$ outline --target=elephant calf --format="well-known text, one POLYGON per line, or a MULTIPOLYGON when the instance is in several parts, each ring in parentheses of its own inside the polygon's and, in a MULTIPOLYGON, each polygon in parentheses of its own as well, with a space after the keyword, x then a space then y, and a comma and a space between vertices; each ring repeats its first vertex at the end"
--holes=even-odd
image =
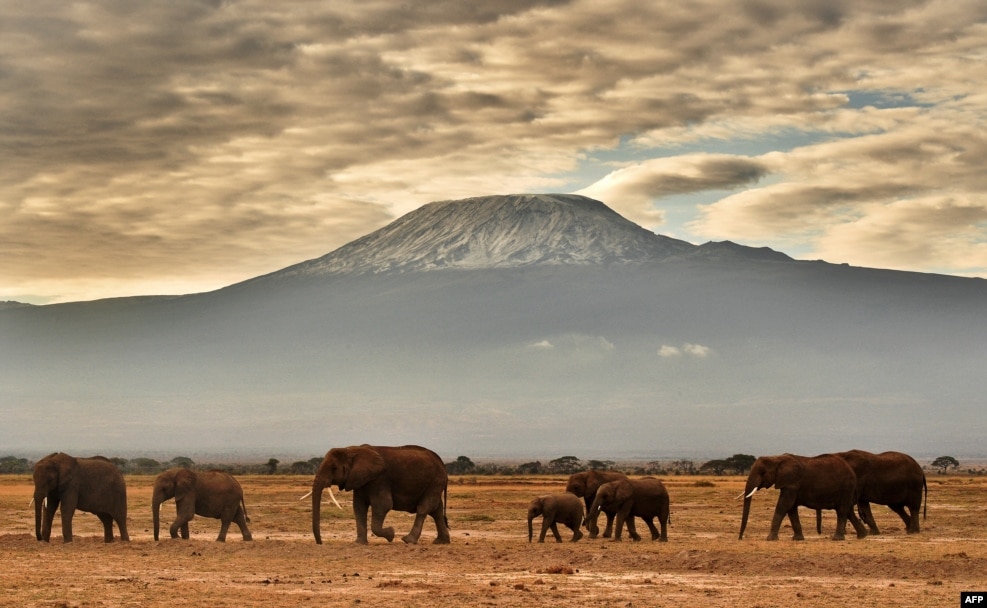
POLYGON ((528 524, 528 539, 531 543, 533 536, 533 519, 539 516, 543 518, 541 531, 538 542, 543 544, 547 532, 550 528, 557 542, 563 542, 557 527, 557 523, 562 523, 573 531, 572 543, 578 541, 583 535, 580 528, 584 513, 582 501, 575 494, 565 493, 564 494, 546 495, 533 499, 529 505, 527 518, 528 524))
POLYGON ((670 515, 670 499, 666 489, 660 480, 652 478, 615 480, 600 486, 584 522, 589 527, 595 526, 600 512, 610 510, 616 512, 616 522, 613 539, 620 542, 622 527, 626 521, 629 536, 635 541, 641 540, 634 525, 634 517, 640 517, 648 526, 652 535, 652 540, 667 541, 667 527, 670 515), (654 523, 655 517, 659 520, 660 532, 654 523))
POLYGON ((217 541, 224 543, 230 523, 234 522, 238 525, 245 541, 252 541, 252 536, 246 524, 248 520, 240 484, 228 473, 221 471, 201 471, 197 472, 182 468, 172 468, 158 475, 154 484, 152 503, 153 533, 155 542, 159 539, 160 506, 163 501, 175 497, 177 517, 170 528, 170 536, 177 539, 179 530, 183 539, 189 539, 188 522, 197 515, 221 520, 221 528, 217 541))

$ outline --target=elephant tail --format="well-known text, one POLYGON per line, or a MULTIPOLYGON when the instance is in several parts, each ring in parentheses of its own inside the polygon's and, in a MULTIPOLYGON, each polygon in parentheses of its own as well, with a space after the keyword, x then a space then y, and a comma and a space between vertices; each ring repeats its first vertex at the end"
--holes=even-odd
POLYGON ((241 496, 241 502, 240 500, 242 511, 243 509, 244 518, 247 523, 251 523, 251 521, 246 509, 245 502, 243 498, 241 496))
POLYGON ((447 504, 447 495, 448 487, 446 486, 443 491, 443 497, 442 501, 443 511, 442 516, 447 529, 449 525, 448 519, 446 514, 447 504))
POLYGON ((927 501, 928 491, 926 478, 923 473, 923 485, 924 493, 923 516, 923 522, 926 518, 927 510, 927 501))

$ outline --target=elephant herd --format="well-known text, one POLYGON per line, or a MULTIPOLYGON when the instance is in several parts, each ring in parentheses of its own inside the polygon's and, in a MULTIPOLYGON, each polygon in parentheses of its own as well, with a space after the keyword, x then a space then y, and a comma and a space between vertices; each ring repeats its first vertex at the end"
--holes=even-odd
MULTIPOLYGON (((746 528, 752 499, 757 490, 776 487, 780 492, 767 540, 777 540, 783 517, 789 517, 795 541, 804 539, 798 513, 800 505, 817 511, 817 531, 821 532, 821 510, 836 510, 837 522, 833 540, 843 540, 848 520, 860 538, 879 533, 869 504, 885 504, 902 518, 908 533, 919 533, 919 514, 927 487, 924 472, 914 459, 899 452, 871 453, 853 449, 847 452, 807 457, 789 454, 759 457, 752 466, 745 485, 740 540, 746 528)), ((368 544, 367 512, 372 511, 370 532, 391 542, 396 532, 383 525, 390 509, 416 514, 411 531, 401 539, 406 543, 417 544, 426 518, 431 517, 437 529, 436 545, 451 542, 446 515, 448 476, 440 456, 422 446, 357 446, 330 449, 317 470, 310 493, 312 504, 312 530, 316 543, 321 544, 321 503, 325 489, 333 501, 332 486, 351 491, 358 544, 368 544)), ((533 519, 543 518, 539 541, 543 543, 549 529, 560 543, 559 523, 573 530, 572 542, 581 539, 584 526, 592 539, 599 535, 598 519, 601 511, 607 519, 603 536, 620 540, 624 526, 632 540, 640 540, 634 519, 641 518, 650 530, 652 540, 666 541, 670 514, 669 494, 661 481, 653 478, 632 479, 619 472, 590 470, 569 476, 565 493, 537 497, 530 502, 527 515, 529 543, 533 540, 533 519)), ((72 517, 76 509, 95 514, 104 525, 104 540, 112 543, 114 521, 123 540, 128 540, 126 488, 123 477, 112 462, 102 457, 78 458, 56 452, 40 460, 34 467, 35 530, 38 541, 49 541, 55 511, 60 508, 64 543, 72 541, 72 517)), ((224 541, 230 524, 236 522, 245 540, 251 540, 242 488, 233 477, 222 471, 192 471, 178 467, 159 474, 154 483, 152 501, 154 540, 159 540, 160 503, 175 497, 177 517, 170 527, 170 537, 189 539, 188 522, 196 515, 222 520, 218 541, 224 541)))

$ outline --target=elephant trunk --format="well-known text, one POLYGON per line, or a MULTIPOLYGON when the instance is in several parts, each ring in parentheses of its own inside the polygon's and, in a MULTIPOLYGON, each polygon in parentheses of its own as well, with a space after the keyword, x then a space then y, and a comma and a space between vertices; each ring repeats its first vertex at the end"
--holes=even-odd
POLYGON ((162 500, 155 494, 152 505, 153 533, 153 537, 155 541, 159 541, 160 517, 160 508, 162 500))
POLYGON ((311 494, 312 506, 312 529, 316 544, 322 544, 321 531, 321 507, 322 495, 324 487, 324 483, 317 477, 314 482, 311 494))
POLYGON ((742 540, 748 522, 753 494, 757 491, 760 480, 750 476, 745 486, 744 497, 744 502, 741 526, 739 534, 739 539, 742 540))
POLYGON ((35 522, 36 538, 39 542, 43 540, 42 531, 42 511, 45 498, 44 496, 39 496, 37 492, 35 495, 34 501, 35 522))
POLYGON ((533 523, 534 515, 529 513, 527 520, 528 530, 528 540, 531 544, 533 537, 533 523))
POLYGON ((601 508, 601 499, 597 495, 592 503, 583 520, 583 525, 590 531, 593 536, 597 535, 599 531, 597 522, 601 508))

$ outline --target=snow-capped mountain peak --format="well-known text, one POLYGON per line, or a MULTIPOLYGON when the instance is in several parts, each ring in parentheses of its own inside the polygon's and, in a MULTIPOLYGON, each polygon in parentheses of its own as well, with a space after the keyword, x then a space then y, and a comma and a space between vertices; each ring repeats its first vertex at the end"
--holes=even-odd
POLYGON ((627 220, 600 202, 583 196, 563 194, 526 194, 520 195, 488 196, 430 203, 399 218, 390 224, 342 247, 323 257, 298 264, 277 274, 311 276, 350 273, 371 273, 417 271, 453 268, 467 269, 516 267, 550 264, 603 264, 637 262, 685 253, 696 247, 688 243, 655 234, 627 220))

